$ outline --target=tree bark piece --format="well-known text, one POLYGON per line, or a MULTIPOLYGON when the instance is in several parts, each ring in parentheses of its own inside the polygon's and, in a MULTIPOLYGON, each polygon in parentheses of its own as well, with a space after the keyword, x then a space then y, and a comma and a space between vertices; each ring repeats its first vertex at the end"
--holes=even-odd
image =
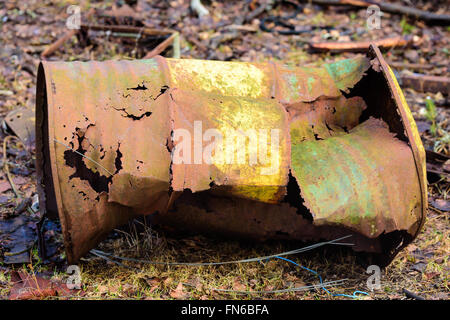
POLYGON ((415 74, 407 74, 401 75, 401 81, 403 87, 408 87, 420 92, 428 92, 435 93, 440 92, 444 95, 449 95, 450 91, 450 78, 442 76, 435 76, 413 73, 415 74))

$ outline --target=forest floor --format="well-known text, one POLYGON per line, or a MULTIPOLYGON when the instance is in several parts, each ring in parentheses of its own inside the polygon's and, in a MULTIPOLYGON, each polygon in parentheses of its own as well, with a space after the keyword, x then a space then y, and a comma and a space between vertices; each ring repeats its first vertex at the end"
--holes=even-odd
MULTIPOLYGON (((189 1, 176 0, 171 1, 138 1, 130 14, 134 19, 124 19, 128 24, 137 21, 153 28, 172 28, 181 33, 181 58, 188 58, 254 62, 277 60, 293 65, 320 65, 326 62, 352 57, 354 53, 311 53, 308 49, 308 41, 347 41, 370 40, 400 35, 414 37, 414 43, 406 47, 396 47, 383 52, 385 59, 399 72, 417 72, 448 77, 450 69, 450 28, 430 25, 387 12, 381 17, 381 29, 367 30, 365 8, 304 5, 296 17, 284 19, 298 29, 327 26, 332 28, 313 28, 306 33, 287 35, 260 31, 259 22, 266 16, 286 16, 295 12, 292 6, 278 6, 252 18, 244 19, 261 1, 250 1, 253 5, 249 8, 246 1, 203 1, 211 16, 200 19, 189 8, 189 1)), ((334 296, 319 288, 311 291, 264 294, 256 292, 318 284, 317 275, 280 260, 231 265, 192 267, 161 266, 127 262, 120 265, 89 254, 80 263, 82 288, 61 297, 79 299, 325 299, 350 299, 342 296, 334 296), (244 295, 220 291, 214 289, 248 290, 254 293, 244 295)), ((347 279, 344 283, 327 288, 331 293, 351 295, 355 290, 365 291, 369 295, 361 295, 359 299, 406 299, 403 288, 427 299, 448 299, 450 235, 449 221, 450 185, 448 176, 429 181, 428 191, 430 204, 424 229, 412 243, 400 252, 388 266, 381 271, 381 289, 372 291, 367 288, 368 274, 358 255, 348 248, 323 247, 292 258, 295 262, 320 274, 324 281, 347 279)), ((34 108, 37 69, 42 51, 66 32, 67 6, 78 3, 83 14, 91 8, 111 10, 114 1, 31 1, 1 1, 0 6, 0 120, 13 110, 23 107, 30 109, 34 108)), ((17 218, 17 208, 26 200, 28 205, 36 193, 35 180, 35 151, 33 145, 27 146, 15 139, 10 139, 0 160, 8 162, 14 182, 21 196, 20 200, 11 188, 4 172, 0 170, 0 299, 12 298, 17 292, 17 284, 24 276, 33 279, 47 278, 58 284, 68 279, 59 224, 47 221, 45 237, 52 245, 53 259, 44 262, 39 259, 36 241, 25 253, 29 262, 11 264, 6 260, 11 259, 8 238, 2 237, 1 224, 17 218)), ((132 225, 127 232, 115 231, 97 248, 116 255, 159 261, 224 261, 257 257, 293 249, 295 244, 281 242, 251 243, 194 236, 177 238, 147 227, 137 232, 132 225)), ((440 93, 421 93, 409 88, 403 88, 407 101, 417 123, 425 149, 450 156, 450 98, 440 93)), ((84 44, 73 37, 51 56, 48 60, 95 60, 140 58, 150 50, 135 43, 112 41, 103 38, 84 44)), ((396 2, 444 14, 450 14, 449 1, 401 1, 396 2)), ((23 211, 27 222, 34 230, 40 214, 23 211)), ((8 132, 0 132, 0 146, 4 145, 8 132)), ((40 296, 49 299, 59 298, 51 294, 40 296)))

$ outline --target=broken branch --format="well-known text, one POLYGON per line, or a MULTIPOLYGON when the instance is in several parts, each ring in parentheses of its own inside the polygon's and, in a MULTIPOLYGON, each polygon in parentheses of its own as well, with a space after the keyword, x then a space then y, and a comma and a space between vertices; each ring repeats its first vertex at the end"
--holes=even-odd
POLYGON ((321 5, 336 5, 343 6, 348 5, 358 7, 368 7, 372 5, 377 5, 382 11, 390 13, 399 14, 425 21, 431 24, 446 25, 450 25, 450 15, 446 14, 438 14, 431 12, 411 7, 396 4, 377 1, 369 0, 362 1, 358 0, 311 0, 311 2, 321 5))
POLYGON ((179 58, 180 56, 180 51, 179 34, 178 32, 174 32, 173 34, 161 43, 155 48, 144 56, 143 59, 150 59, 164 51, 171 43, 173 45, 174 51, 173 57, 175 58, 179 58))
POLYGON ((328 42, 308 43, 311 49, 316 52, 330 52, 334 53, 347 52, 364 52, 368 51, 370 45, 373 44, 377 46, 381 49, 382 48, 386 49, 387 48, 405 46, 413 42, 411 37, 406 37, 396 36, 398 37, 386 38, 372 41, 370 40, 366 41, 352 42, 328 42))
POLYGON ((393 61, 388 61, 388 63, 391 67, 401 69, 421 70, 430 70, 434 68, 434 66, 430 64, 410 63, 399 62, 393 61))
POLYGON ((75 29, 68 31, 64 36, 60 38, 55 42, 45 49, 41 54, 41 58, 44 59, 51 55, 57 50, 67 41, 71 38, 78 33, 79 30, 75 29))
POLYGON ((172 34, 176 31, 169 29, 156 29, 144 27, 138 27, 118 25, 117 26, 111 25, 81 25, 81 30, 105 31, 105 32, 109 31, 119 33, 133 33, 152 36, 157 35, 165 35, 172 34))

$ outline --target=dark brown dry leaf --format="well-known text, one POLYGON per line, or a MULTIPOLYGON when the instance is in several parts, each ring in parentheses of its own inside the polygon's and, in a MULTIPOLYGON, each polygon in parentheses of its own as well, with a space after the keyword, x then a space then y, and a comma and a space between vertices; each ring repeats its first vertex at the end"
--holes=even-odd
POLYGON ((242 281, 240 277, 236 277, 234 280, 233 285, 233 290, 240 291, 244 291, 246 290, 246 286, 242 283, 242 281))
POLYGON ((173 278, 171 277, 167 277, 163 282, 164 286, 168 287, 173 282, 173 278))
POLYGON ((302 287, 307 285, 303 282, 304 281, 298 280, 294 282, 293 285, 296 289, 297 288, 302 287))
POLYGON ((258 283, 259 282, 255 279, 251 279, 250 281, 249 279, 250 288, 253 288, 251 289, 255 288, 258 283))
POLYGON ((430 280, 440 275, 440 273, 435 272, 431 272, 429 273, 425 273, 425 278, 426 276, 427 280, 430 280))
POLYGON ((13 272, 12 278, 14 282, 14 286, 11 290, 9 297, 10 300, 20 300, 43 299, 48 297, 65 296, 69 296, 81 293, 81 291, 68 289, 66 285, 60 282, 55 282, 35 274, 30 274, 22 272, 13 272))
POLYGON ((170 292, 170 296, 175 299, 184 299, 186 298, 186 294, 183 291, 183 283, 181 282, 179 282, 175 290, 174 290, 170 292))
POLYGON ((98 293, 101 295, 103 295, 109 292, 111 290, 107 287, 109 286, 104 285, 101 285, 97 286, 98 293))
POLYGON ((135 287, 133 285, 129 284, 126 284, 122 286, 122 292, 126 295, 130 295, 135 291, 135 287))
POLYGON ((147 285, 151 287, 156 286, 160 286, 158 285, 162 283, 162 279, 157 277, 145 277, 143 279, 147 285))

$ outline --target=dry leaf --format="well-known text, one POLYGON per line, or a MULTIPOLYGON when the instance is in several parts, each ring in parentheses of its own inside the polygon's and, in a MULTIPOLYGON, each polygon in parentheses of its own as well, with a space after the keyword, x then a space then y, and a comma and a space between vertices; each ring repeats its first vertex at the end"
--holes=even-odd
POLYGON ((179 282, 179 283, 176 288, 176 289, 170 292, 170 296, 175 299, 185 299, 186 295, 183 291, 183 286, 182 282, 179 282))
POLYGON ((19 300, 42 299, 52 296, 65 296, 72 295, 77 290, 71 290, 67 288, 66 284, 58 282, 53 282, 38 275, 34 274, 29 274, 21 272, 15 272, 11 276, 12 281, 14 279, 15 284, 11 290, 9 297, 10 300, 19 300))
POLYGON ((234 280, 233 286, 233 290, 240 291, 244 291, 246 290, 246 286, 243 284, 242 283, 240 277, 236 277, 234 280))
POLYGON ((108 292, 109 291, 107 286, 105 285, 99 285, 97 288, 97 289, 100 294, 104 294, 108 292))

